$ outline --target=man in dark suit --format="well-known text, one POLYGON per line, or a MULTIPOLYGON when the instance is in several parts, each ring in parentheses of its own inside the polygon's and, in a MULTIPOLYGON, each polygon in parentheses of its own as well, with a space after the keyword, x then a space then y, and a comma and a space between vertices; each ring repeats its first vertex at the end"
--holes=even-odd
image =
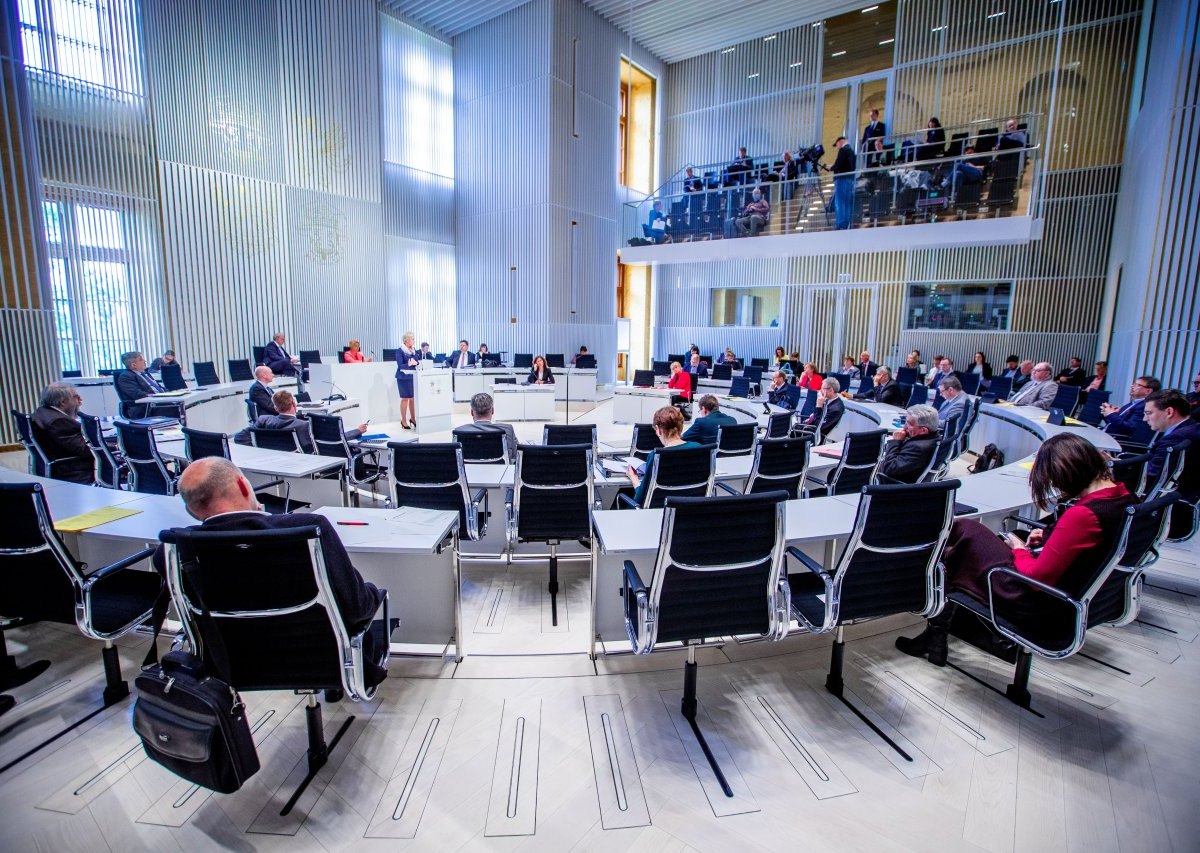
POLYGON ((34 439, 52 464, 48 475, 53 479, 92 485, 95 477, 94 457, 83 435, 81 426, 76 418, 82 402, 76 387, 59 382, 48 385, 43 393, 39 407, 31 417, 31 427, 34 439))
POLYGON ((940 423, 944 424, 953 417, 959 417, 958 428, 963 428, 963 419, 966 415, 966 409, 969 399, 968 395, 963 392, 961 382, 956 376, 951 375, 942 380, 940 386, 940 396, 945 400, 938 411, 938 418, 940 423))
POLYGON ((881 139, 886 136, 886 126, 884 122, 880 121, 880 115, 878 109, 872 109, 869 114, 869 120, 867 124, 864 128, 859 148, 860 152, 864 153, 868 153, 874 149, 874 141, 877 137, 881 139))
POLYGON ((1120 407, 1104 402, 1100 408, 1103 421, 1102 430, 1115 437, 1131 435, 1138 425, 1144 420, 1145 402, 1148 397, 1161 389, 1161 382, 1154 376, 1138 376, 1130 387, 1129 400, 1120 407))
MULTIPOLYGON (((277 414, 260 414, 253 426, 260 429, 269 429, 292 430, 296 432, 301 450, 306 453, 315 453, 316 449, 312 439, 310 422, 297 417, 297 406, 294 396, 288 390, 281 390, 274 393, 271 399, 277 414)), ((237 433, 234 437, 236 443, 247 445, 252 444, 250 426, 237 433)))
POLYGON ((1023 360, 1020 364, 1016 373, 1012 378, 1012 393, 1008 396, 1010 398, 1032 380, 1032 373, 1034 366, 1033 360, 1023 360))
POLYGON ((856 366, 858 368, 860 377, 865 378, 873 376, 878 368, 877 364, 871 360, 870 354, 867 350, 860 353, 860 359, 856 366))
POLYGON ((886 445, 878 471, 881 476, 899 482, 915 484, 928 465, 936 449, 939 425, 938 411, 929 405, 916 405, 908 408, 904 428, 895 432, 886 445))
POLYGON ((518 441, 515 431, 511 424, 493 422, 494 410, 494 401, 491 395, 487 393, 476 393, 471 400, 472 423, 455 429, 462 431, 493 432, 498 431, 504 432, 506 452, 510 462, 516 460, 518 441))
POLYGON ((1078 357, 1071 357, 1069 360, 1069 367, 1062 370, 1055 380, 1061 384, 1072 385, 1083 387, 1086 383, 1087 379, 1086 374, 1082 367, 1082 360, 1078 357))
MULTIPOLYGON (((261 511, 252 485, 233 463, 223 458, 211 457, 190 463, 179 479, 179 492, 190 515, 202 522, 198 528, 207 531, 252 531, 317 526, 320 530, 320 545, 335 604, 348 634, 357 634, 370 624, 384 596, 375 585, 365 581, 353 565, 332 523, 322 516, 304 513, 271 515, 261 511)), ((165 550, 160 546, 154 557, 155 567, 165 574, 165 550)), ((364 659, 373 661, 376 657, 368 647, 373 639, 369 632, 364 638, 364 659)), ((376 683, 386 674, 379 671, 374 673, 376 683)))
POLYGON ((274 415, 278 414, 272 399, 274 390, 271 386, 275 375, 269 366, 261 365, 255 369, 255 379, 248 391, 248 397, 256 406, 258 415, 274 415))
POLYGON ((159 406, 153 403, 137 404, 133 401, 153 394, 165 392, 167 389, 146 372, 146 360, 141 352, 132 351, 122 354, 121 359, 125 369, 116 377, 115 386, 118 397, 122 402, 128 404, 124 407, 125 415, 131 419, 145 418, 156 412, 172 415, 178 414, 178 407, 173 405, 159 406))
POLYGON ((903 406, 906 401, 898 382, 893 379, 890 368, 882 366, 877 368, 873 378, 873 385, 868 389, 856 395, 856 399, 872 401, 895 406, 903 406))
POLYGON ((469 342, 465 339, 459 341, 459 347, 458 351, 447 358, 445 363, 451 368, 462 369, 475 366, 477 360, 475 353, 471 352, 469 348, 469 342))
POLYGON ((1147 483, 1153 483, 1161 474, 1166 448, 1179 446, 1185 441, 1191 442, 1185 454, 1185 461, 1178 485, 1180 496, 1191 503, 1200 498, 1200 451, 1200 425, 1190 419, 1191 407, 1182 393, 1173 389, 1155 391, 1145 399, 1145 420, 1157 434, 1151 446, 1151 458, 1146 467, 1147 483))
POLYGON ((773 405, 788 409, 792 409, 794 405, 788 392, 787 376, 781 371, 776 371, 772 377, 772 382, 767 391, 768 402, 773 405))
POLYGON ((715 396, 706 394, 698 399, 698 406, 701 414, 681 436, 684 441, 693 441, 701 445, 717 443, 719 427, 735 425, 737 420, 719 410, 719 402, 715 396))
POLYGON ((742 184, 746 182, 745 175, 752 171, 753 167, 753 162, 747 155, 747 149, 741 146, 738 150, 738 155, 727 168, 727 173, 730 179, 730 184, 742 184))
POLYGON ((1000 375, 1005 378, 1009 378, 1014 380, 1014 386, 1016 377, 1021 373, 1020 364, 1020 360, 1018 356, 1014 354, 1007 357, 1005 368, 1000 375))
POLYGON ((703 187, 703 180, 695 176, 693 167, 687 166, 685 170, 685 175, 683 181, 685 193, 689 193, 702 191, 703 187))
POLYGON ((840 385, 837 379, 828 377, 823 380, 820 391, 816 392, 816 410, 803 422, 802 426, 816 427, 819 423, 820 433, 816 440, 819 445, 827 437, 838 424, 844 412, 844 404, 840 396, 840 385))
POLYGON ((698 353, 692 353, 690 357, 686 372, 697 375, 698 378, 706 378, 708 375, 708 368, 706 364, 701 361, 698 353))
POLYGON ((271 342, 266 345, 264 352, 263 363, 272 369, 273 373, 278 375, 293 376, 299 375, 299 367, 300 361, 299 357, 291 354, 285 349, 286 339, 284 333, 276 332, 271 342))

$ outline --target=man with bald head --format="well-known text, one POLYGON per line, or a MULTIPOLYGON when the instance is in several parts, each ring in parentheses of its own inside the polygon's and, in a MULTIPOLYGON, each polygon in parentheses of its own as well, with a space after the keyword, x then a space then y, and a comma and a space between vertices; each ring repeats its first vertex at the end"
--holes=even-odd
POLYGON ((275 377, 271 368, 265 365, 260 365, 254 371, 255 379, 248 391, 248 397, 256 406, 258 415, 276 415, 278 412, 272 400, 272 396, 276 390, 270 386, 275 377))
MULTIPOLYGON (((353 636, 370 624, 384 595, 374 584, 365 581, 354 567, 332 524, 325 517, 307 513, 271 515, 261 510, 252 485, 233 463, 223 458, 209 457, 189 464, 179 479, 178 488, 188 513, 201 522, 198 529, 206 531, 253 531, 319 527, 321 548, 335 603, 347 631, 353 636)), ((165 573, 164 549, 160 546, 154 557, 156 568, 165 573)), ((364 659, 375 659, 364 643, 364 659)), ((297 566, 297 572, 306 571, 305 567, 297 566)), ((369 632, 365 640, 372 640, 369 632)))

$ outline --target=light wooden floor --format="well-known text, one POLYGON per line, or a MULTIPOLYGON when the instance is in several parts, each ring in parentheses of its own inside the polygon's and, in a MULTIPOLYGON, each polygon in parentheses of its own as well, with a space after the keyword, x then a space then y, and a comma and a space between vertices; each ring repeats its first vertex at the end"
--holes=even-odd
MULTIPOLYGON (((494 634, 540 635, 529 655, 478 654, 459 664, 397 659, 373 703, 325 706, 329 731, 348 713, 358 716, 317 781, 288 820, 276 814, 305 749, 303 701, 290 693, 247 696, 263 767, 240 793, 221 797, 190 788, 144 758, 130 728, 128 700, 0 776, 0 850, 257 850, 789 850, 1196 851, 1200 832, 1200 741, 1195 732, 1200 656, 1193 655, 1200 616, 1196 545, 1166 551, 1146 595, 1145 624, 1093 632, 1084 651, 1097 659, 1034 664, 1035 717, 950 668, 939 669, 894 652, 892 639, 916 623, 910 617, 859 626, 847 648, 848 686, 905 739, 914 761, 906 762, 870 735, 821 688, 830 641, 802 635, 778 644, 728 644, 699 654, 702 721, 736 791, 732 801, 720 795, 678 714, 682 656, 677 652, 645 657, 611 656, 594 664, 561 642, 577 630, 544 631, 544 568, 473 569, 465 618, 477 647, 487 638, 488 589, 507 583, 511 601, 494 634)), ((97 704, 101 677, 98 648, 66 628, 39 626, 10 632, 11 647, 21 659, 45 655, 56 661, 49 673, 15 692, 21 704, 0 720, 0 766, 97 704)), ((951 661, 1001 686, 1009 669, 954 642, 951 661)), ((564 571, 568 617, 587 602, 582 572, 564 571)), ((121 646, 126 672, 133 673, 148 641, 136 637, 121 646)))

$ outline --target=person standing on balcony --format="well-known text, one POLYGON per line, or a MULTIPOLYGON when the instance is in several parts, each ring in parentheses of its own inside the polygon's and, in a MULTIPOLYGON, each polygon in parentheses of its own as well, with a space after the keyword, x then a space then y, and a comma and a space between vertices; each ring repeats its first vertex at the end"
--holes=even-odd
POLYGON ((853 150, 849 148, 847 139, 843 136, 839 136, 833 145, 837 152, 835 161, 830 170, 834 176, 834 206, 836 214, 836 230, 845 230, 850 228, 854 193, 854 185, 856 166, 856 160, 853 150))

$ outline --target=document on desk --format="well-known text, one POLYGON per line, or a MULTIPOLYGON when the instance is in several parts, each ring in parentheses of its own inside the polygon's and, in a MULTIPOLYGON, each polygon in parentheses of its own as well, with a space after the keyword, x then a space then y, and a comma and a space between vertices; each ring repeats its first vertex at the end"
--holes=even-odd
POLYGON ((640 460, 634 460, 633 464, 629 459, 625 457, 614 459, 606 459, 602 460, 602 466, 606 471, 620 475, 625 475, 630 464, 641 465, 640 460))
POLYGON ((815 454, 829 458, 838 459, 842 457, 842 448, 823 447, 819 447, 811 451, 815 454))
POLYGON ((428 533, 431 526, 440 525, 441 521, 440 516, 443 511, 409 507, 402 507, 395 514, 387 518, 387 522, 398 532, 414 534, 428 533))
POLYGON ((141 510, 123 508, 119 507, 105 507, 67 518, 57 520, 54 525, 55 531, 67 533, 78 533, 114 521, 141 513, 141 510))
POLYGON ((181 390, 158 392, 150 395, 155 398, 171 398, 184 396, 193 392, 194 389, 185 389, 181 390))

